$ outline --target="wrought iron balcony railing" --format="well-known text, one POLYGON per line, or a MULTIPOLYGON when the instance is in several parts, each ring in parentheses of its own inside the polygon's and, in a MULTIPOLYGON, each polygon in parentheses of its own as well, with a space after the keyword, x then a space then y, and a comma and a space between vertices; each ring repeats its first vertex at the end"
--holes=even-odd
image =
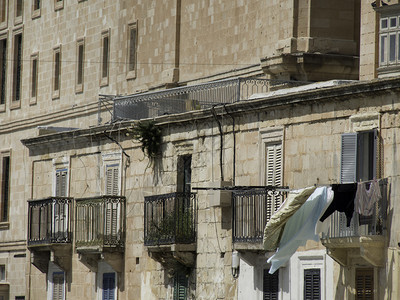
POLYGON ((53 244, 58 243, 71 243, 71 211, 72 199, 64 197, 50 197, 45 199, 35 200, 28 201, 28 246, 36 246, 53 244))
POLYGON ((194 243, 196 239, 197 202, 196 198, 196 194, 192 193, 169 193, 171 194, 157 195, 145 197, 144 205, 144 244, 147 246, 173 244, 185 244, 194 243))
POLYGON ((331 216, 330 227, 328 233, 323 235, 322 238, 325 239, 349 237, 372 236, 383 235, 386 233, 387 211, 387 180, 381 180, 380 183, 381 194, 382 198, 376 202, 371 216, 363 216, 354 211, 354 213, 349 227, 348 228, 345 214, 337 211, 331 216))
POLYGON ((76 199, 75 230, 75 242, 77 248, 84 247, 124 247, 125 239, 125 197, 117 196, 101 196, 89 198, 76 199))
POLYGON ((233 225, 233 231, 232 229, 234 243, 262 243, 265 226, 274 212, 278 209, 283 202, 287 194, 284 187, 267 187, 265 188, 255 188, 232 192, 232 203, 233 215, 232 219, 233 225))
POLYGON ((305 82, 293 81, 283 81, 255 78, 234 78, 188 86, 125 96, 112 97, 108 96, 102 96, 99 103, 99 109, 107 109, 112 115, 113 121, 127 119, 133 119, 137 120, 145 118, 150 118, 167 114, 173 114, 202 109, 209 108, 215 105, 233 103, 249 99, 250 96, 257 93, 265 93, 275 89, 297 86, 306 84, 305 82))

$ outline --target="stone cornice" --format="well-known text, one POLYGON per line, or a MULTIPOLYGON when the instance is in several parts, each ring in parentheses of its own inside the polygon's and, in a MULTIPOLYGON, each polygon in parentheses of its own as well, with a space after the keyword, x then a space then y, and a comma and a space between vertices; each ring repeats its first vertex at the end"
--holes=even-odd
MULTIPOLYGON (((353 98, 371 97, 371 95, 400 93, 400 78, 392 78, 388 79, 378 79, 370 81, 357 82, 324 88, 297 92, 270 97, 266 96, 258 99, 239 102, 231 104, 216 106, 214 109, 217 116, 238 115, 242 115, 246 113, 266 111, 273 109, 296 105, 306 105, 312 103, 323 103, 329 101, 344 101, 353 98)), ((99 126, 87 129, 80 129, 71 131, 52 134, 21 140, 22 143, 29 148, 33 147, 47 146, 52 143, 68 142, 68 140, 75 139, 75 142, 94 138, 107 139, 107 135, 103 133, 111 134, 114 132, 126 130, 135 121, 126 121, 113 124, 99 126)), ((204 109, 190 112, 157 117, 154 119, 160 127, 167 124, 180 124, 213 118, 213 113, 211 109, 204 109)))

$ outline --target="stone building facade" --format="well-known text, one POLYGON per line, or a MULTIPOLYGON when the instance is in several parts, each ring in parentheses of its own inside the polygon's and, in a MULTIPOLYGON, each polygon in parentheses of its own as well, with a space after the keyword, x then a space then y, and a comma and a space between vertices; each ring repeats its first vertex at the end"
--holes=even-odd
POLYGON ((388 227, 384 241, 372 241, 372 249, 386 259, 383 263, 365 259, 364 248, 345 245, 339 252, 332 240, 309 244, 298 252, 279 274, 279 299, 287 299, 302 292, 303 285, 289 284, 291 276, 300 276, 303 269, 321 269, 321 291, 326 299, 354 299, 356 268, 373 269, 375 299, 396 298, 398 293, 396 210, 396 172, 397 80, 389 79, 314 90, 272 91, 282 87, 334 79, 368 80, 394 75, 397 69, 390 64, 379 65, 379 37, 395 31, 377 31, 382 18, 389 20, 398 12, 396 4, 374 7, 358 0, 329 4, 318 1, 229 1, 153 1, 94 1, 76 0, 32 1, 0 0, 0 181, 0 299, 186 299, 242 299, 251 294, 255 300, 263 296, 265 257, 259 243, 235 241, 231 196, 239 191, 220 190, 215 187, 253 187, 273 184, 293 189, 315 184, 340 183, 340 134, 377 129, 381 140, 381 178, 387 178, 390 186, 388 227), (152 101, 166 91, 177 94, 186 87, 181 114, 176 115, 153 105, 145 109, 146 117, 155 118, 155 127, 161 130, 161 158, 150 161, 129 131, 134 121, 127 121, 141 108, 131 104, 142 94, 152 101), (165 201, 186 201, 183 219, 193 220, 182 227, 192 234, 179 241, 155 242, 151 225, 161 221, 148 212, 165 201), (282 157, 271 184, 266 170, 268 150, 282 157), (207 89, 215 107, 191 97, 207 89), (240 252, 240 272, 232 276, 232 257, 240 252), (189 188, 194 194, 189 200, 178 196, 189 188), (355 264, 339 263, 346 256, 355 258, 355 264), (270 92, 254 100, 248 100, 249 95, 270 92), (238 77, 250 80, 242 84, 235 81, 238 77), (228 80, 234 80, 234 84, 224 87, 228 80), (211 80, 220 83, 205 86, 211 80), (119 110, 113 103, 123 103, 119 110))

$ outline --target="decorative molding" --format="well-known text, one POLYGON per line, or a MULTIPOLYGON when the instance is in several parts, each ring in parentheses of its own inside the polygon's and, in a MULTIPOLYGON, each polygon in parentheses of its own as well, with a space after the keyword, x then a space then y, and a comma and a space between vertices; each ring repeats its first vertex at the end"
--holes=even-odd
POLYGON ((350 117, 350 121, 352 130, 354 132, 371 130, 373 129, 380 128, 380 114, 377 112, 374 112, 370 113, 366 113, 354 115, 350 117))

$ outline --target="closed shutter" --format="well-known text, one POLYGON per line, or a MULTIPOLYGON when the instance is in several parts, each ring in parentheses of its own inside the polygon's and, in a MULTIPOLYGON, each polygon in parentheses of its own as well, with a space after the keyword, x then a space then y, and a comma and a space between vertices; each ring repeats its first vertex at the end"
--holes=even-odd
POLYGON ((63 300, 64 298, 64 272, 54 272, 53 275, 53 287, 52 300, 63 300))
POLYGON ((356 300, 373 300, 374 298, 374 273, 373 269, 357 269, 356 272, 356 300))
POLYGON ((103 296, 102 300, 114 300, 115 298, 115 273, 104 273, 103 276, 103 296))
MULTIPOLYGON (((65 204, 61 203, 53 203, 53 216, 54 220, 53 229, 53 237, 57 239, 62 238, 66 235, 67 230, 67 215, 66 217, 67 212, 65 206, 65 204)), ((56 171, 56 176, 55 197, 67 197, 67 189, 68 169, 60 169, 56 171)), ((51 219, 49 217, 49 222, 51 219)))
MULTIPOLYGON (((282 178, 282 144, 280 143, 278 144, 270 144, 266 145, 266 185, 273 186, 281 186, 283 181, 282 178)), ((266 221, 268 221, 275 211, 280 207, 281 203, 281 197, 277 197, 270 195, 267 196, 266 211, 266 221)))
POLYGON ((111 165, 106 166, 106 195, 119 195, 119 164, 115 164, 111 165))
POLYGON ((185 273, 178 273, 175 275, 174 282, 174 300, 185 300, 187 299, 188 279, 185 273))
POLYGON ((115 238, 117 237, 117 233, 119 229, 119 203, 107 202, 106 205, 106 229, 105 231, 107 236, 115 238))
POLYGON ((342 135, 341 148, 341 183, 351 183, 356 182, 357 150, 357 133, 347 133, 342 135))
POLYGON ((268 270, 264 269, 263 272, 263 300, 278 300, 279 284, 279 270, 278 270, 273 274, 269 274, 268 270))
POLYGON ((320 300, 321 298, 321 292, 320 273, 320 269, 305 269, 304 272, 304 300, 320 300))
POLYGON ((56 181, 55 196, 58 197, 66 197, 67 193, 67 179, 68 171, 65 169, 61 169, 63 170, 56 170, 56 181))

